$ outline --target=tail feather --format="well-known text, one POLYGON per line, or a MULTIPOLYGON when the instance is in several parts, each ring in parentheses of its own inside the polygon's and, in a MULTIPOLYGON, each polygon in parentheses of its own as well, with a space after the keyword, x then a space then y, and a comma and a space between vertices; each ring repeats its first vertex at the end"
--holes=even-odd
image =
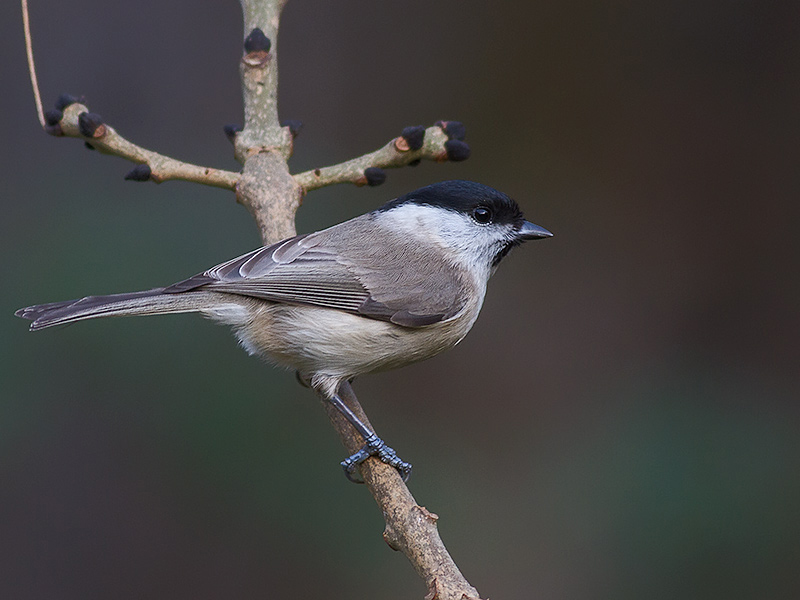
POLYGON ((32 306, 18 310, 14 315, 32 321, 30 329, 34 331, 49 327, 87 319, 114 316, 168 314, 173 313, 194 312, 209 308, 214 303, 211 297, 220 295, 202 291, 193 291, 177 294, 163 293, 165 288, 156 288, 146 291, 100 296, 90 296, 79 299, 32 306))

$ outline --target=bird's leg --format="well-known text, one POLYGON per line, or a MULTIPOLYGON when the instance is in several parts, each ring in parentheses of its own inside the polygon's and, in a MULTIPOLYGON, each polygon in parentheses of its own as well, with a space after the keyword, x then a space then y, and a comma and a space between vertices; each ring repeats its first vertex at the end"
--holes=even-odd
POLYGON ((336 393, 326 398, 348 421, 364 439, 365 445, 358 451, 340 463, 344 470, 346 477, 354 483, 364 483, 363 479, 355 475, 357 467, 370 456, 375 456, 385 463, 397 469, 405 482, 410 475, 412 466, 400 459, 392 448, 386 445, 384 441, 380 438, 356 416, 336 393))

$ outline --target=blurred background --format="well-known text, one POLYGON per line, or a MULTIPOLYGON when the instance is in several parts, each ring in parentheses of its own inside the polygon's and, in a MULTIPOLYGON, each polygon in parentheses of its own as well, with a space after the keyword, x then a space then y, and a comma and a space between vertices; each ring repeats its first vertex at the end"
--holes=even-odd
MULTIPOLYGON (((488 598, 609 599, 794 599, 800 597, 800 283, 798 144, 800 85, 800 16, 794 2, 721 1, 631 2, 320 1, 291 0, 284 11, 279 42, 281 117, 304 121, 291 166, 296 172, 345 160, 384 145, 407 125, 463 120, 473 155, 468 162, 393 170, 379 188, 340 186, 310 193, 297 218, 300 232, 330 226, 430 182, 462 177, 492 185, 517 198, 529 219, 555 232, 555 238, 515 250, 493 279, 481 318, 459 348, 426 363, 357 381, 355 388, 379 433, 416 467, 410 486, 419 503, 440 515, 441 536, 469 580, 488 598)), ((314 396, 292 377, 243 354, 228 331, 193 315, 96 321, 33 335, 11 313, 23 305, 169 284, 260 245, 255 225, 229 192, 174 181, 160 185, 122 181, 130 163, 86 151, 78 140, 49 138, 38 128, 26 65, 20 11, 14 2, 0 5, 3 202, 0 313, 0 598, 422 598, 425 590, 405 559, 383 544, 381 515, 366 490, 346 483, 337 464, 345 454, 314 396)), ((195 163, 237 170, 221 126, 242 121, 238 66, 243 35, 239 5, 178 0, 34 2, 31 15, 41 89, 48 108, 62 91, 85 96, 91 109, 136 143, 195 163)))

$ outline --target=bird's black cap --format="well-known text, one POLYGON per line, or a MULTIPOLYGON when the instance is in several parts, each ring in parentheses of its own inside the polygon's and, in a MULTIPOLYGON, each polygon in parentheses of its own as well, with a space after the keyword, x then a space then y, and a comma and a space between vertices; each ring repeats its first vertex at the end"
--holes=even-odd
POLYGON ((476 208, 483 207, 490 209, 493 215, 493 221, 497 223, 506 223, 521 227, 524 222, 522 213, 517 203, 511 198, 505 194, 488 186, 475 182, 460 180, 452 180, 433 184, 419 189, 393 200, 381 207, 378 211, 386 211, 408 203, 432 206, 471 215, 476 208))

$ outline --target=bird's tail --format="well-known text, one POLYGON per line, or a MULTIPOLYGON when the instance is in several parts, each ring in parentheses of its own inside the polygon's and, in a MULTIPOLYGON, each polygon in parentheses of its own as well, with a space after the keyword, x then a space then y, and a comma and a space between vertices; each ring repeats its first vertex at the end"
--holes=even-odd
POLYGON ((211 298, 221 295, 203 291, 191 291, 180 293, 164 293, 165 288, 157 288, 145 291, 99 296, 88 296, 80 299, 32 306, 15 311, 16 316, 33 321, 29 329, 34 331, 49 327, 87 319, 113 316, 146 315, 164 314, 201 311, 216 303, 211 298))

